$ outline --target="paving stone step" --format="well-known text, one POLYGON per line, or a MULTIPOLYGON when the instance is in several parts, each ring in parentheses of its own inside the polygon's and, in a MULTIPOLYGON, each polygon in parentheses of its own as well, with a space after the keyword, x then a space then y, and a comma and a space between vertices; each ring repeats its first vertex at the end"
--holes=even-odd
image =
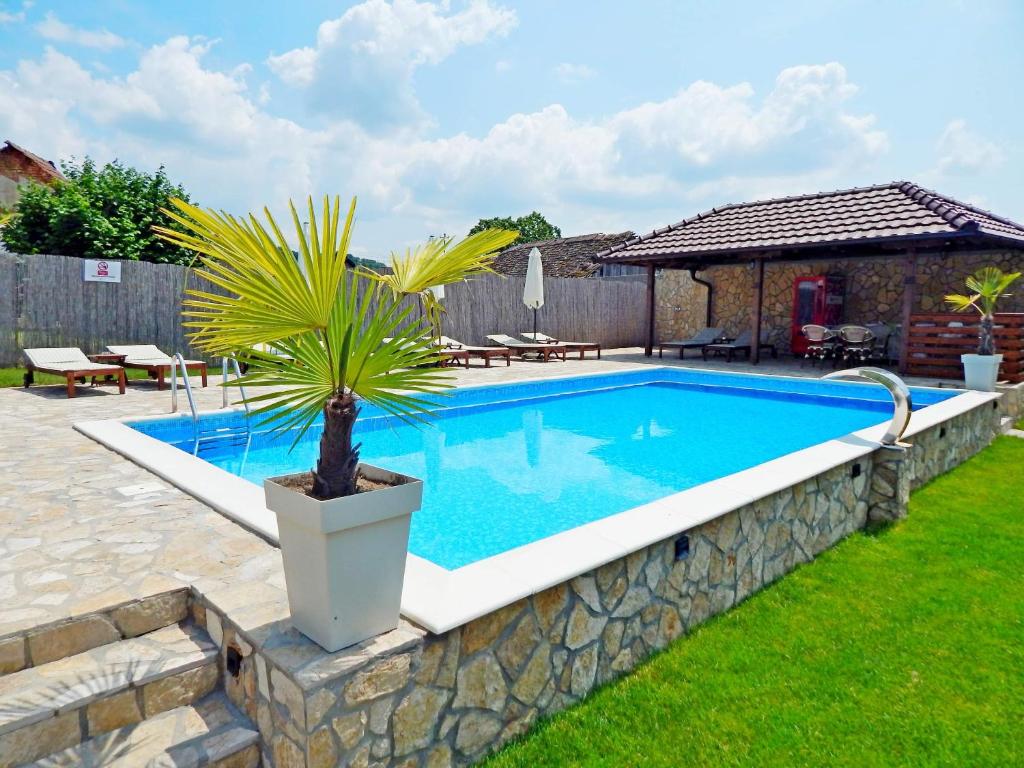
POLYGON ((259 735, 248 720, 233 707, 223 693, 217 692, 207 696, 196 704, 175 708, 139 723, 108 732, 76 746, 52 754, 30 764, 34 768, 133 768, 139 766, 186 768, 257 768, 260 764, 259 735))
POLYGON ((193 703, 212 691, 218 684, 217 647, 203 629, 188 622, 165 627, 139 637, 120 640, 65 658, 0 677, 0 768, 19 765, 174 708, 193 703))
POLYGON ((109 644, 124 638, 132 638, 185 620, 188 612, 188 594, 186 588, 180 587, 149 595, 135 600, 0 637, 0 678, 27 668, 44 664, 79 654, 99 646, 109 644))

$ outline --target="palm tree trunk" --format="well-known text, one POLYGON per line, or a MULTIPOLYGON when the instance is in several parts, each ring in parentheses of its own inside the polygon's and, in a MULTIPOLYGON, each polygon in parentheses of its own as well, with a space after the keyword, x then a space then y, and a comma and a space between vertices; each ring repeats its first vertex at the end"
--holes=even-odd
POLYGON ((994 330, 994 317, 990 314, 984 314, 982 316, 979 328, 979 354, 984 355, 995 355, 994 330))
POLYGON ((352 446, 352 432, 360 410, 354 397, 349 393, 333 395, 324 408, 324 428, 320 443, 320 453, 314 475, 313 495, 322 499, 338 498, 356 493, 356 483, 360 445, 352 446))

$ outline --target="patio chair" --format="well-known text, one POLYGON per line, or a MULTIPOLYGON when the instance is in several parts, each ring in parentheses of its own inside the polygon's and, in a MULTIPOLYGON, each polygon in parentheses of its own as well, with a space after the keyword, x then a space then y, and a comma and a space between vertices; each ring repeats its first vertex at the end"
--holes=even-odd
POLYGON ((560 344, 530 343, 521 342, 513 337, 503 334, 486 335, 489 340, 500 346, 506 347, 525 361, 527 355, 535 355, 547 363, 551 357, 560 357, 564 362, 566 358, 567 348, 560 344))
MULTIPOLYGON (((442 335, 439 340, 440 346, 444 349, 465 352, 469 358, 478 358, 483 360, 486 367, 491 367, 491 359, 505 358, 507 368, 511 363, 511 351, 504 347, 475 346, 464 344, 457 340, 442 335)), ((468 358, 466 363, 467 369, 469 364, 468 358)))
MULTIPOLYGON (((125 356, 122 365, 126 368, 132 368, 146 371, 149 377, 157 380, 158 390, 163 390, 165 385, 165 379, 170 373, 172 366, 172 357, 166 354, 154 345, 108 345, 107 348, 112 354, 125 356)), ((207 387, 207 365, 204 361, 190 360, 185 360, 185 375, 192 371, 199 371, 203 387, 207 387)))
POLYGON ((23 350, 27 363, 23 381, 24 387, 28 388, 34 381, 34 372, 40 372, 66 378, 67 398, 74 398, 76 381, 84 384, 87 377, 91 377, 93 386, 96 386, 96 376, 116 376, 120 394, 125 394, 126 380, 125 370, 122 366, 105 362, 93 362, 78 348, 32 348, 23 350))
MULTIPOLYGON (((705 345, 702 349, 702 358, 707 361, 709 353, 718 356, 726 355, 727 362, 732 362, 735 353, 743 353, 750 357, 752 345, 752 335, 750 331, 743 331, 733 341, 719 342, 705 345)), ((777 358, 777 350, 773 343, 761 342, 758 350, 766 350, 770 352, 773 358, 777 358)))
POLYGON ((839 345, 836 331, 821 325, 813 324, 802 325, 801 331, 808 342, 805 353, 801 360, 801 368, 806 360, 811 360, 812 366, 817 362, 822 362, 827 359, 834 357, 839 345))
POLYGON ((706 327, 689 339, 669 341, 663 342, 658 345, 659 358, 662 358, 664 349, 673 349, 678 348, 680 360, 684 358, 685 349, 695 349, 702 350, 706 345, 714 342, 722 337, 723 333, 721 328, 706 327))
POLYGON ((893 328, 885 323, 877 322, 864 325, 874 336, 872 347, 871 359, 883 363, 889 363, 892 359, 890 343, 894 337, 893 328))
POLYGON ((855 325, 847 325, 839 328, 839 338, 842 345, 841 353, 843 360, 847 362, 864 363, 872 358, 874 335, 867 327, 855 325))
POLYGON ((555 338, 542 333, 519 332, 522 337, 532 342, 547 344, 553 344, 565 346, 570 351, 579 351, 579 359, 584 359, 584 351, 596 351, 597 355, 597 359, 601 359, 601 344, 592 342, 566 341, 555 338))

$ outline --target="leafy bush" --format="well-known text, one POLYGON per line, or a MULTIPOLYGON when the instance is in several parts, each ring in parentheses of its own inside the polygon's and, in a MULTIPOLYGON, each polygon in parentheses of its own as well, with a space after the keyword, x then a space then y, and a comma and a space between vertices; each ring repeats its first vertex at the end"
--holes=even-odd
POLYGON ((161 166, 152 176, 114 161, 100 168, 87 157, 82 163, 61 163, 67 181, 59 181, 50 186, 31 184, 23 191, 15 211, 17 216, 3 228, 2 237, 7 247, 14 252, 29 254, 46 253, 86 258, 135 260, 162 263, 188 264, 195 258, 189 250, 157 237, 151 228, 155 225, 176 229, 180 226, 160 210, 173 198, 189 200, 185 189, 171 182, 161 166))

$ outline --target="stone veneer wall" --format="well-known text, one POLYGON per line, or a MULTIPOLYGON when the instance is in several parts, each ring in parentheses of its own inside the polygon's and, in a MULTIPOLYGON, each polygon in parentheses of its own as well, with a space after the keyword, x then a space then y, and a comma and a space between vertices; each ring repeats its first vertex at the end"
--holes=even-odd
POLYGON ((674 555, 678 534, 438 636, 407 626, 331 656, 330 673, 300 680, 287 674, 219 611, 197 597, 192 611, 225 653, 232 648, 239 668, 237 677, 225 673, 228 694, 259 726, 266 766, 437 768, 471 765, 508 740, 527 731, 539 716, 555 713, 580 700, 596 686, 618 677, 708 618, 725 611, 861 527, 869 520, 903 516, 908 491, 953 467, 991 442, 1000 415, 992 402, 914 436, 914 448, 906 454, 880 450, 754 502, 688 531, 689 555, 681 560, 674 555))
MULTIPOLYGON (((763 331, 765 339, 777 345, 780 351, 788 352, 793 301, 792 294, 794 278, 805 275, 836 274, 846 276, 845 321, 860 323, 882 322, 894 324, 901 323, 903 274, 902 259, 872 259, 863 261, 844 260, 791 263, 766 263, 764 284, 763 331)), ((917 270, 918 286, 915 312, 946 312, 942 300, 943 295, 964 292, 963 279, 982 266, 995 265, 1007 271, 1024 270, 1024 251, 998 253, 962 253, 945 256, 919 256, 917 270)), ((694 282, 686 270, 663 270, 656 282, 656 340, 688 338, 705 326, 707 292, 705 287, 694 282)), ((752 287, 752 271, 749 265, 711 267, 696 275, 714 284, 713 323, 732 335, 749 328, 752 287)), ((1003 303, 1004 312, 1024 312, 1024 292, 1019 291, 1003 303)))

